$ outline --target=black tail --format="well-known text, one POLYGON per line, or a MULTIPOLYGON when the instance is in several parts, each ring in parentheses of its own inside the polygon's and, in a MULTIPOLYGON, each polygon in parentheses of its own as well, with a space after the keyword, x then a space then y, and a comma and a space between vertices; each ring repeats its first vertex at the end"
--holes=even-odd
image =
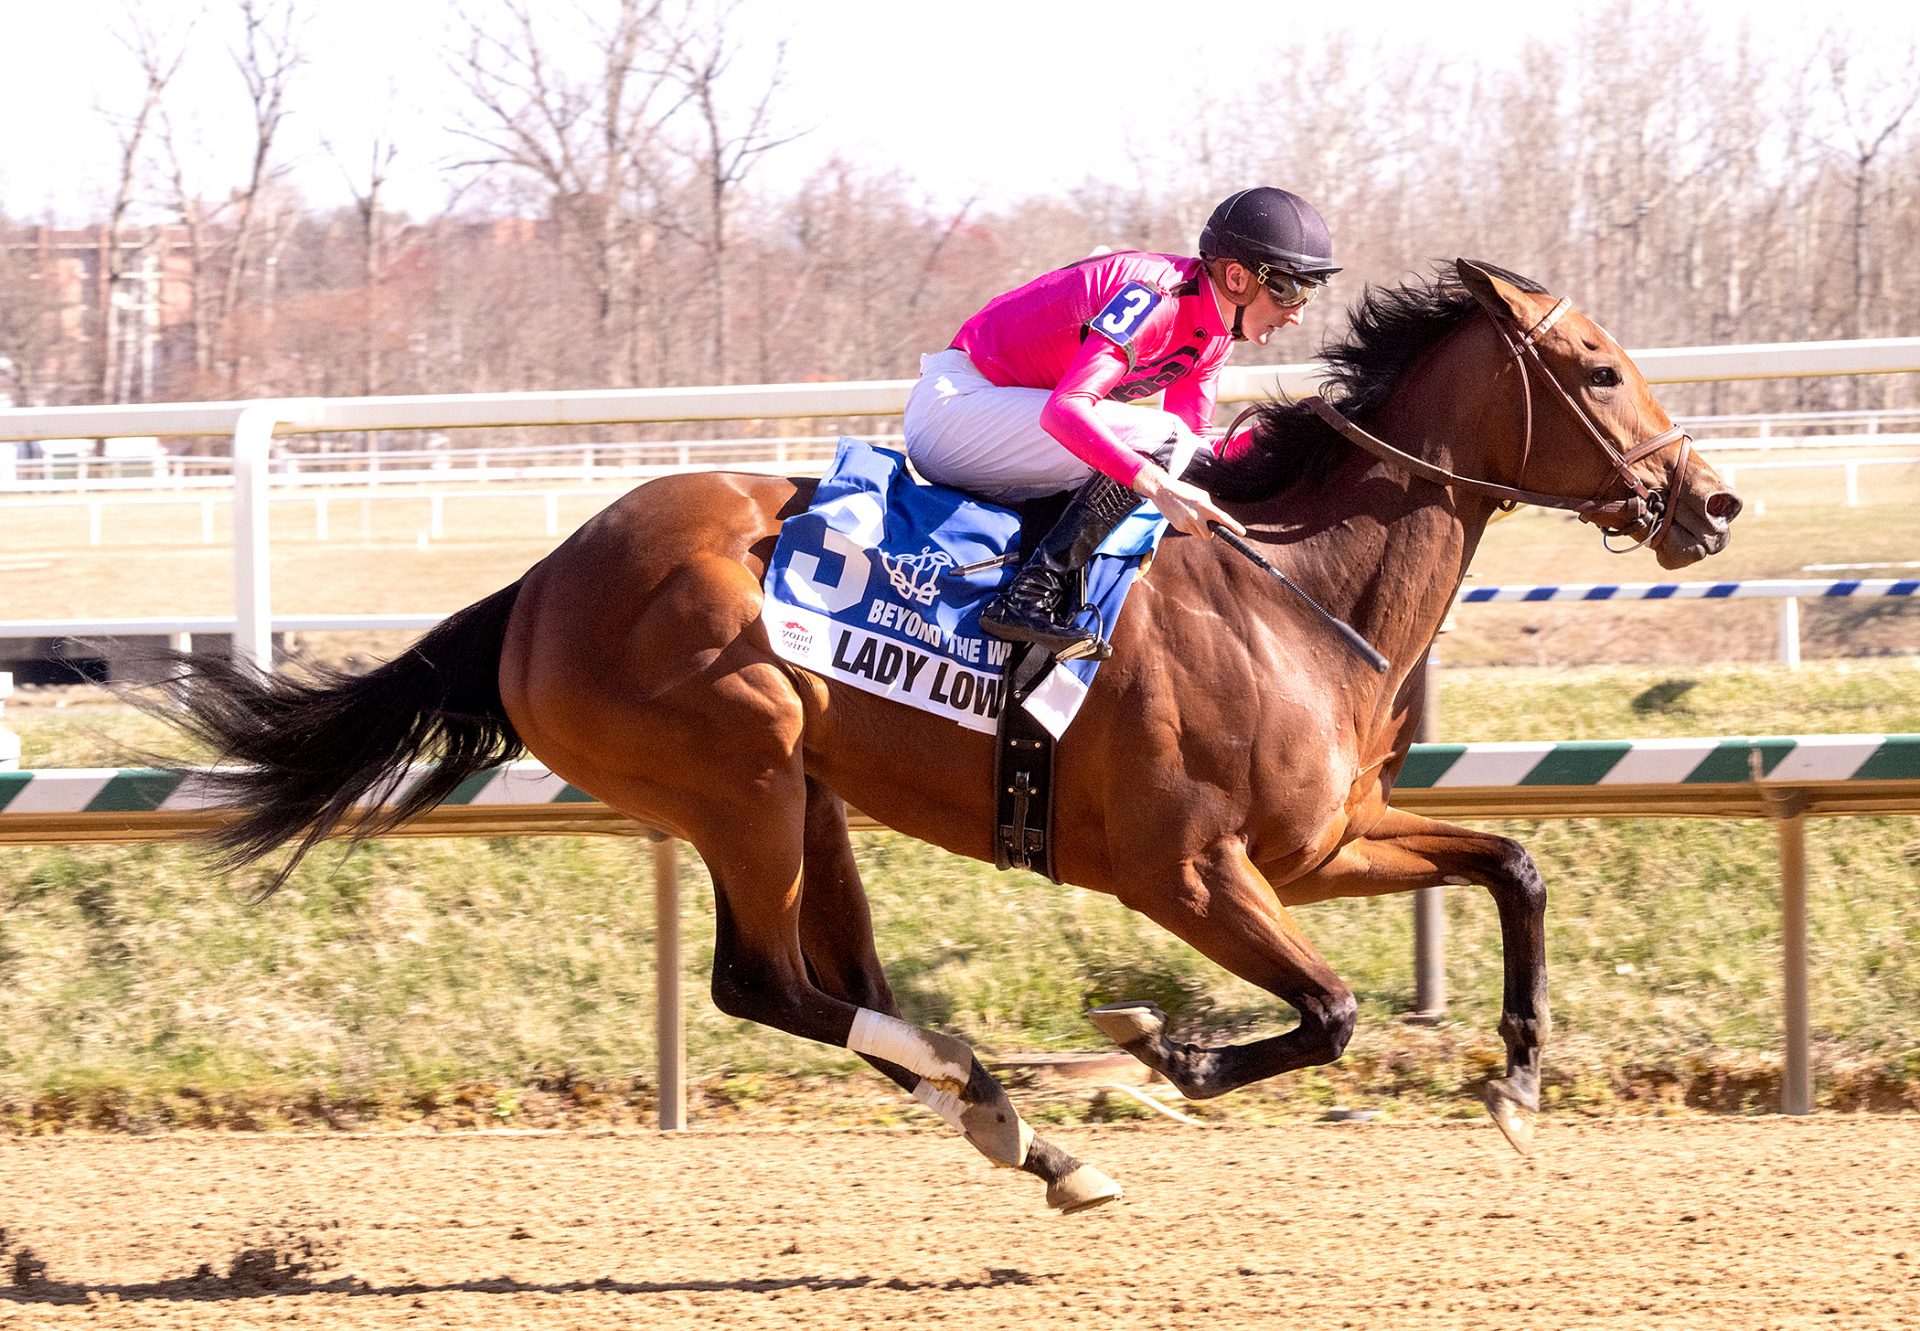
POLYGON ((524 753, 499 696, 498 672, 508 620, 520 588, 517 583, 448 617, 397 658, 364 675, 316 666, 305 680, 263 673, 222 656, 198 653, 168 653, 171 675, 131 701, 207 745, 220 769, 199 778, 238 817, 207 834, 228 869, 245 866, 297 837, 295 851, 265 891, 273 892, 317 843, 340 830, 357 840, 384 832, 439 803, 468 777, 524 753), (410 765, 431 759, 438 765, 394 803, 410 765))

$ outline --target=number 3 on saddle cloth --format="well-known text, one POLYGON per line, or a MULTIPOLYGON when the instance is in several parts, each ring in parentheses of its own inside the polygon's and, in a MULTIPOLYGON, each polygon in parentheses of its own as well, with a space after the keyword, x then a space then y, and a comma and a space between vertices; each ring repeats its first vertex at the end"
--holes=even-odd
MULTIPOLYGON (((785 521, 766 575, 762 618, 774 649, 782 658, 835 680, 950 719, 967 729, 998 734, 996 855, 1001 867, 1029 867, 1053 877, 1050 835, 1052 745, 1075 716, 1100 663, 1086 659, 1057 663, 1043 650, 988 637, 979 626, 979 611, 1016 572, 1021 520, 1016 512, 949 488, 917 483, 899 454, 844 437, 806 512, 785 521)), ((1144 505, 1104 542, 1087 569, 1081 622, 1109 637, 1126 594, 1166 528, 1165 519, 1144 505)))

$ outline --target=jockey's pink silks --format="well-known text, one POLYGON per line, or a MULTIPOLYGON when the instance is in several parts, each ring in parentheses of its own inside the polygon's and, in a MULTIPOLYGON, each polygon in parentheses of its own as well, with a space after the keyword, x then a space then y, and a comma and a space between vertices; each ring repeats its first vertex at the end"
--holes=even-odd
POLYGON ((1103 255, 1048 273, 992 301, 962 326, 948 350, 922 359, 922 376, 907 407, 908 454, 923 477, 1010 501, 1074 487, 1096 470, 1130 485, 1148 454, 1172 441, 1178 475, 1192 449, 1218 433, 1212 425, 1217 376, 1232 347, 1225 309, 1198 259, 1139 252, 1103 255), (1131 405, 1158 392, 1164 394, 1160 409, 1131 405))

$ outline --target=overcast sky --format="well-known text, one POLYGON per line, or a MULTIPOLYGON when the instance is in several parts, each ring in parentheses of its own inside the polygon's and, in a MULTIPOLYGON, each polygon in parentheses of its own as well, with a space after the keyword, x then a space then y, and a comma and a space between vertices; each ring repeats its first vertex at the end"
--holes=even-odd
MULTIPOLYGON (((938 6, 910 0, 739 0, 739 28, 763 54, 781 36, 788 40, 785 121, 812 132, 768 159, 764 184, 795 178, 832 152, 909 176, 935 201, 979 195, 989 201, 1058 192, 1090 178, 1124 184, 1141 168, 1126 152, 1127 139, 1183 113, 1196 86, 1238 87, 1262 61, 1306 59, 1326 34, 1343 29, 1364 42, 1418 45, 1464 66, 1505 67, 1529 35, 1558 40, 1606 0, 1344 0, 1336 5, 1292 5, 1266 0, 1051 2, 1047 0, 975 0, 938 6)), ((383 123, 400 149, 388 198, 416 215, 436 212, 448 199, 460 143, 450 132, 457 101, 445 63, 455 0, 312 0, 304 41, 310 66, 299 75, 284 142, 300 188, 315 204, 345 203, 342 171, 321 143, 329 141, 356 166, 383 123)), ((116 140, 98 107, 129 109, 139 100, 131 59, 112 37, 135 0, 0 0, 0 209, 21 220, 98 218, 112 187, 116 140)), ((1804 53, 1829 20, 1861 33, 1863 59, 1903 53, 1920 33, 1920 5, 1874 0, 1694 0, 1721 41, 1746 25, 1766 49, 1804 53)), ((178 80, 180 113, 213 154, 200 187, 220 192, 243 177, 248 150, 245 97, 229 56, 236 24, 232 0, 206 0, 189 66, 178 80)), ((202 0, 145 0, 148 14, 175 21, 202 8, 202 0)), ((491 0, 467 0, 469 10, 484 14, 491 0)))

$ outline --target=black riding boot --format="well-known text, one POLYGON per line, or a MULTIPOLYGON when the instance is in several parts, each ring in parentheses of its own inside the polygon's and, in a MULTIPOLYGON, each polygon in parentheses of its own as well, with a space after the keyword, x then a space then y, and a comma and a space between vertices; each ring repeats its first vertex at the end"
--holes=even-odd
POLYGON ((986 632, 1000 639, 1036 643, 1062 659, 1106 659, 1111 653, 1110 644, 1093 633, 1070 622, 1079 607, 1062 605, 1075 574, 1084 568, 1099 544, 1137 507, 1139 500, 1129 487, 1098 472, 1077 490, 1061 515, 1008 586, 981 612, 981 625, 986 632))

